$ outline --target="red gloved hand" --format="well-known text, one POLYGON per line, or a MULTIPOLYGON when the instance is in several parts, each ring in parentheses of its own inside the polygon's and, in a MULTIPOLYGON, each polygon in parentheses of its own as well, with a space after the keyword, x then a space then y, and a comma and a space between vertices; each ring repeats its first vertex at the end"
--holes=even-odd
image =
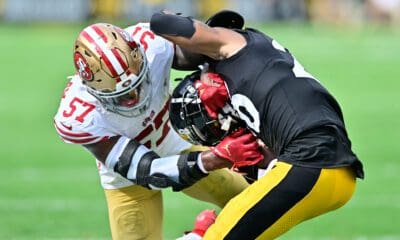
POLYGON ((202 237, 203 237, 208 228, 215 222, 217 216, 215 210, 204 210, 197 216, 195 222, 194 227, 192 231, 202 237))
POLYGON ((218 74, 214 73, 205 73, 207 74, 203 77, 207 80, 199 80, 194 83, 199 93, 199 96, 202 101, 205 108, 208 114, 211 118, 216 119, 218 115, 218 110, 223 108, 226 104, 229 99, 228 91, 222 78, 218 74))
POLYGON ((255 136, 251 133, 242 128, 237 131, 226 137, 218 144, 214 147, 211 147, 210 150, 217 156, 231 161, 233 164, 232 168, 238 168, 238 167, 254 165, 261 161, 264 157, 259 148, 259 145, 255 136))

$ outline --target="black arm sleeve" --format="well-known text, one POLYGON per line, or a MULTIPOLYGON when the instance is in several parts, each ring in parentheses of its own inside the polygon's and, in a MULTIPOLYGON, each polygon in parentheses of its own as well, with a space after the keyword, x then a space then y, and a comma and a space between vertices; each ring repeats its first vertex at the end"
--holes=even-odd
POLYGON ((189 152, 191 153, 181 155, 178 161, 178 167, 180 175, 179 178, 180 182, 187 186, 191 186, 192 185, 204 177, 209 175, 201 171, 197 163, 197 158, 200 153, 201 152, 189 152))
POLYGON ((163 35, 161 34, 176 36, 181 36, 190 39, 193 35, 195 33, 195 29, 193 20, 189 17, 185 17, 178 15, 159 13, 154 13, 151 18, 150 23, 150 28, 154 33, 163 35))

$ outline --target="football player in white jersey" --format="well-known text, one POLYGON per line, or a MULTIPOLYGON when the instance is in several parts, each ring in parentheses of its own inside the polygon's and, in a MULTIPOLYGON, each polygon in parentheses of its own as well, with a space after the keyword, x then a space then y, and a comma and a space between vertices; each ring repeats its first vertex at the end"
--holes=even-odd
MULTIPOLYGON (((79 144, 91 152, 97 160, 102 185, 105 191, 108 206, 110 226, 113 239, 162 239, 162 188, 171 187, 176 191, 182 190, 185 194, 204 201, 211 202, 222 208, 234 196, 249 186, 242 176, 225 168, 207 173, 200 160, 211 156, 209 151, 201 153, 198 146, 187 144, 170 126, 168 110, 170 95, 169 83, 171 66, 177 62, 176 56, 178 51, 172 43, 154 34, 149 28, 148 24, 142 23, 123 29, 110 24, 98 23, 86 27, 78 36, 74 45, 74 62, 77 72, 72 76, 65 89, 54 122, 57 132, 66 143, 79 144), (203 178, 193 185, 199 178, 203 178)), ((252 157, 260 157, 254 151, 252 157)), ((242 158, 239 153, 234 157, 242 158)))

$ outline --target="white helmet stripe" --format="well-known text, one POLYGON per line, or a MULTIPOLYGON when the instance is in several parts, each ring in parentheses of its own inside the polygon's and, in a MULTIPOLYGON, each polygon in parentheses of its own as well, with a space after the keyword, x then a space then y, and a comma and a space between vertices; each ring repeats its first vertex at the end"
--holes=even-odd
POLYGON ((124 71, 120 63, 116 57, 113 53, 108 47, 106 43, 102 37, 92 28, 94 27, 90 27, 85 29, 85 32, 92 38, 94 42, 94 43, 99 47, 95 49, 102 55, 106 58, 105 61, 109 60, 110 64, 109 66, 107 63, 107 68, 108 66, 111 72, 115 71, 118 76, 122 74, 124 71))

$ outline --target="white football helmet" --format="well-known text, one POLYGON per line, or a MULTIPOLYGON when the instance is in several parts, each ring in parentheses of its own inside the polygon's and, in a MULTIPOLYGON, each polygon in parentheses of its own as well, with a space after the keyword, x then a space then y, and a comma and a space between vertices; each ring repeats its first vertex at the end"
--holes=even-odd
POLYGON ((149 76, 148 63, 143 49, 140 44, 134 41, 128 32, 116 26, 105 23, 97 23, 87 27, 81 32, 76 40, 74 47, 74 61, 76 70, 86 87, 88 92, 98 99, 106 110, 128 117, 133 117, 139 115, 149 107, 151 96, 151 82, 149 76))

